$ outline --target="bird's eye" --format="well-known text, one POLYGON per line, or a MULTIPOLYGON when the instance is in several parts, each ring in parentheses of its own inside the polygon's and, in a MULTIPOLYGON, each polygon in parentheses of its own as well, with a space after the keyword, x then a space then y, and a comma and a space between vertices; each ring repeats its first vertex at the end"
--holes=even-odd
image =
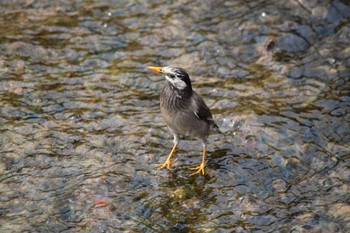
POLYGON ((173 74, 168 75, 170 76, 170 78, 174 79, 175 77, 175 75, 173 74))

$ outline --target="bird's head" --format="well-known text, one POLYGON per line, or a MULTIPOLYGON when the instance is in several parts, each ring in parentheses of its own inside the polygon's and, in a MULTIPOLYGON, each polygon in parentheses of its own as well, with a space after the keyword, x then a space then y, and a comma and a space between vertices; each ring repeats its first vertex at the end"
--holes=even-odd
POLYGON ((187 91, 191 92, 192 91, 192 87, 191 82, 189 76, 185 70, 181 68, 177 67, 165 66, 167 67, 156 67, 150 66, 149 69, 156 72, 164 74, 166 79, 171 86, 172 87, 179 91, 187 91))

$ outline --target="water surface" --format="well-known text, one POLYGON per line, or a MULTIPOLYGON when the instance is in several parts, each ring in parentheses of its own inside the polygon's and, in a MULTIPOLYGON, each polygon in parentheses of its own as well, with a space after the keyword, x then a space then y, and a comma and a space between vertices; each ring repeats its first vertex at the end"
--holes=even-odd
POLYGON ((350 126, 350 4, 346 1, 165 1, 22 1, 0 1, 0 181, 0 232, 348 232, 350 228, 349 184, 350 126), (172 146, 172 137, 160 115, 159 104, 159 93, 164 84, 163 78, 147 70, 148 65, 162 66, 173 65, 183 67, 189 72, 195 90, 204 97, 224 135, 214 134, 209 138, 208 161, 205 176, 191 176, 190 168, 199 164, 201 159, 201 144, 195 140, 182 140, 171 170, 156 170, 156 164, 164 162, 172 146))

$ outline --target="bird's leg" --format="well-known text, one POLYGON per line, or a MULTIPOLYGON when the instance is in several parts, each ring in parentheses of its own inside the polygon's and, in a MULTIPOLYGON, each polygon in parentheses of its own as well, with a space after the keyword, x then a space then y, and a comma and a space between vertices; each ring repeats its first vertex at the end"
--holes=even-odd
POLYGON ((159 166, 158 170, 159 170, 165 167, 168 169, 170 169, 171 162, 171 158, 175 151, 177 144, 174 144, 174 145, 169 155, 166 160, 163 164, 158 164, 159 166))
POLYGON ((204 176, 205 172, 205 166, 207 162, 205 159, 206 157, 206 145, 207 144, 203 143, 203 152, 202 161, 200 165, 196 167, 190 169, 193 170, 198 170, 191 174, 192 175, 196 175, 194 174, 202 173, 204 176))
POLYGON ((171 158, 173 155, 178 144, 179 140, 179 136, 175 135, 174 136, 174 145, 171 151, 166 160, 163 164, 158 164, 159 166, 158 170, 159 170, 165 167, 168 169, 170 169, 171 162, 172 164, 171 158))

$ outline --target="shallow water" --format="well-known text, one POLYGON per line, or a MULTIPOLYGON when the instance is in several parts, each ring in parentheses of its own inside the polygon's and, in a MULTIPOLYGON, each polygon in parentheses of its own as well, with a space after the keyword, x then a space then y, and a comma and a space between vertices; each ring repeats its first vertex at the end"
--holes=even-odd
POLYGON ((166 1, 43 1, 24 0, 0 2, 0 163, 0 232, 350 232, 349 180, 350 130, 350 4, 346 1, 166 1), (159 107, 159 93, 164 83, 163 78, 145 68, 150 65, 160 66, 173 65, 184 67, 191 76, 195 90, 204 97, 224 135, 214 134, 209 138, 208 159, 205 176, 190 176, 190 168, 199 164, 201 159, 201 144, 193 139, 182 140, 171 170, 156 170, 156 164, 164 162, 172 146, 172 137, 161 117, 159 107))

